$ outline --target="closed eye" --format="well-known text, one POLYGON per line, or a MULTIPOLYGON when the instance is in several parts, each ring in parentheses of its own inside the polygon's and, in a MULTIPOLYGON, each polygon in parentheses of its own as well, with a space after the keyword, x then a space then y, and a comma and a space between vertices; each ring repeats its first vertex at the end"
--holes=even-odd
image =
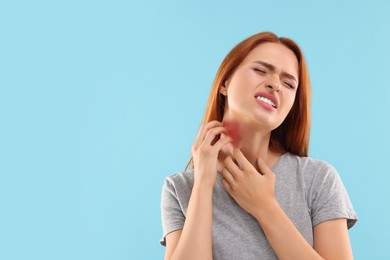
POLYGON ((267 72, 263 69, 259 68, 254 68, 253 70, 260 73, 264 74, 267 72))
POLYGON ((295 86, 292 84, 288 82, 285 82, 286 85, 291 89, 295 89, 295 86))

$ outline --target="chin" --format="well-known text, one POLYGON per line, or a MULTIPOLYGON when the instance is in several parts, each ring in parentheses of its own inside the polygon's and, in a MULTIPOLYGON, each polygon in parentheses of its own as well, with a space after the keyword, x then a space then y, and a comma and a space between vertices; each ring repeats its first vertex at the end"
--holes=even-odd
POLYGON ((255 120, 250 124, 252 128, 262 130, 262 131, 267 130, 271 131, 276 128, 275 123, 270 121, 264 120, 255 120))
POLYGON ((263 126, 263 127, 272 128, 276 123, 271 116, 257 115, 256 116, 253 120, 255 124, 263 126))

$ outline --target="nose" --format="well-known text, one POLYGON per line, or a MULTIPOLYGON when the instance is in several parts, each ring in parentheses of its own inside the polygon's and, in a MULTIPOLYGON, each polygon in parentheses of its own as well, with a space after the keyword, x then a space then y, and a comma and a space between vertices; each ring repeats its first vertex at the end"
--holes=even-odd
POLYGON ((266 88, 272 89, 273 90, 279 92, 279 91, 281 87, 279 82, 275 80, 274 81, 268 80, 270 81, 266 82, 266 88))
POLYGON ((271 89, 271 90, 279 92, 279 91, 281 88, 281 83, 278 75, 276 73, 274 74, 270 74, 266 79, 265 85, 267 89, 271 89))

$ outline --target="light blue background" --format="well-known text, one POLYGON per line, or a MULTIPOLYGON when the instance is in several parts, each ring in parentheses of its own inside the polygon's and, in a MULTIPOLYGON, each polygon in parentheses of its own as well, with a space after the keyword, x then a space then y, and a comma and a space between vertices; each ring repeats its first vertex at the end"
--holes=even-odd
POLYGON ((313 87, 313 120, 310 156, 328 161, 338 169, 360 219, 350 233, 355 259, 390 259, 388 244, 389 188, 389 114, 390 5, 384 1, 297 1, 6 1, 0 4, 0 253, 0 259, 78 259, 163 259, 164 248, 158 243, 162 232, 160 217, 160 195, 164 177, 184 169, 190 155, 192 143, 202 117, 212 81, 219 64, 230 49, 241 40, 257 32, 270 30, 281 36, 289 36, 300 44, 308 61, 313 87))

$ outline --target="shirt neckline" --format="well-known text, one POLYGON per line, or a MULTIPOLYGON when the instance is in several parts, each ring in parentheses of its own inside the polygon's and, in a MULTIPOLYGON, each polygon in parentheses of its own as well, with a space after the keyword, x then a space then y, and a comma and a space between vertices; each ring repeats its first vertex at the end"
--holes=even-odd
POLYGON ((284 153, 282 153, 278 159, 270 169, 275 173, 275 170, 281 162, 284 157, 289 153, 286 152, 284 153))

